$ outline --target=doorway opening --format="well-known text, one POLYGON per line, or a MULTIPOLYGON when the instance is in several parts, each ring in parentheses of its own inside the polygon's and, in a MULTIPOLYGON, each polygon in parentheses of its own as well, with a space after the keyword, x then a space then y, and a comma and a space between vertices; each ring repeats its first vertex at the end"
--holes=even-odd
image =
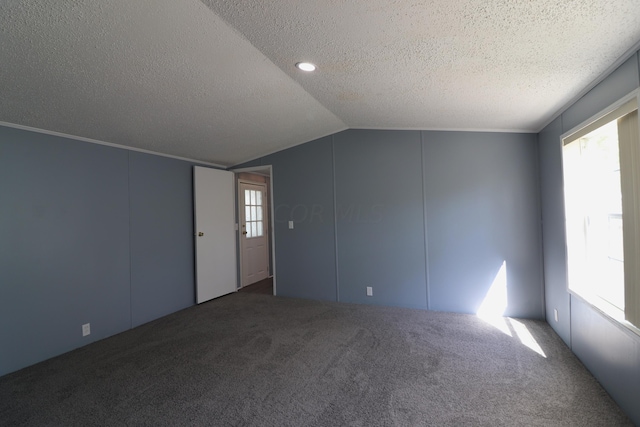
POLYGON ((276 294, 274 249, 275 245, 273 230, 273 206, 271 166, 260 166, 262 167, 246 168, 234 170, 236 179, 237 197, 236 210, 238 250, 238 290, 249 291, 255 288, 260 289, 260 293, 267 293, 276 294), (266 287, 272 287, 273 291, 265 292, 266 287))

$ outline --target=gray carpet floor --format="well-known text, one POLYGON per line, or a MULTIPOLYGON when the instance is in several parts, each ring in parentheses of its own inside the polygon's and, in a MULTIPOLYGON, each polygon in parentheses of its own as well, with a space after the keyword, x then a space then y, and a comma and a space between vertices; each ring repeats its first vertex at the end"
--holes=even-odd
POLYGON ((310 301, 244 293, 236 293, 188 309, 0 378, 0 425, 71 426, 109 425, 316 426, 631 426, 630 421, 545 322, 521 320, 508 326, 511 337, 475 316, 406 309, 310 301), (521 343, 522 325, 531 334, 546 357, 521 343))

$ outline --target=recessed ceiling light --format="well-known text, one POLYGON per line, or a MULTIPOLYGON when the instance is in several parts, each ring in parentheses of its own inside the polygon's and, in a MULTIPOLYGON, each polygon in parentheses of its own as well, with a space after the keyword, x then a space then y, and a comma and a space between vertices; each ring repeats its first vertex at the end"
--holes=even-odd
POLYGON ((303 71, 310 72, 315 70, 316 68, 317 67, 313 64, 308 62, 299 62, 294 65, 297 67, 297 68, 303 71))

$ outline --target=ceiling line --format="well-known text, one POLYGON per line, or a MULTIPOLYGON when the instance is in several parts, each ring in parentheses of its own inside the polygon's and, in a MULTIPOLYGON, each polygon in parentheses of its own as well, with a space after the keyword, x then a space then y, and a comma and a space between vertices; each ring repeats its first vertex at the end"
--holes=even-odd
POLYGON ((595 79, 575 96, 571 99, 546 121, 540 129, 534 133, 539 133, 551 123, 570 108, 574 104, 600 83, 606 79, 609 75, 640 50, 640 40, 639 40, 612 64, 606 69, 595 79))
POLYGON ((199 160, 172 155, 154 151, 127 146, 74 135, 53 131, 22 125, 0 121, 0 126, 33 132, 53 136, 65 138, 83 142, 112 147, 115 148, 149 154, 195 163, 199 165, 205 165, 226 170, 228 167, 223 165, 199 160))

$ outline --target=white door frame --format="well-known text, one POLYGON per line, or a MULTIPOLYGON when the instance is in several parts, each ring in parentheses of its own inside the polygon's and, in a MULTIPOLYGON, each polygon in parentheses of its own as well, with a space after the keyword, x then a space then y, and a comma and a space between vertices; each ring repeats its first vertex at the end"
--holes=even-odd
MULTIPOLYGON (((268 175, 269 181, 269 222, 270 230, 267 232, 270 234, 271 240, 270 254, 272 262, 272 269, 271 274, 273 278, 273 294, 277 295, 276 267, 275 244, 275 216, 273 174, 273 169, 271 165, 265 165, 267 166, 247 167, 248 168, 231 169, 230 171, 236 174, 241 173, 252 173, 264 175, 268 175)), ((236 224, 238 231, 237 235, 238 237, 238 251, 241 252, 239 248, 239 241, 241 231, 239 225, 239 217, 240 213, 238 211, 236 224)), ((241 264, 240 253, 237 266, 238 272, 241 272, 241 264)), ((236 191, 236 197, 238 197, 238 178, 235 179, 236 191)), ((240 289, 241 283, 240 274, 238 274, 238 286, 240 289)), ((239 206, 238 200, 236 200, 236 206, 239 206)))

